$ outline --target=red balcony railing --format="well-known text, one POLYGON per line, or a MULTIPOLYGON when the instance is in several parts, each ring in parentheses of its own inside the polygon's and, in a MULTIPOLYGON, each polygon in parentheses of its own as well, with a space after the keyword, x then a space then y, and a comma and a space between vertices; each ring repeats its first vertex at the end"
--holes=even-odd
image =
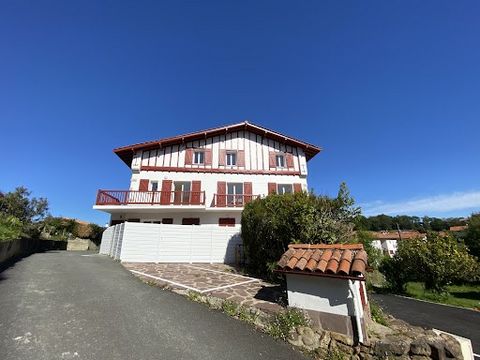
POLYGON ((213 202, 212 203, 212 207, 242 207, 246 204, 254 199, 259 198, 261 195, 238 195, 218 194, 214 194, 213 202))
POLYGON ((205 205, 205 191, 141 191, 119 190, 99 190, 97 194, 96 205, 118 205, 141 204, 164 205, 205 205))

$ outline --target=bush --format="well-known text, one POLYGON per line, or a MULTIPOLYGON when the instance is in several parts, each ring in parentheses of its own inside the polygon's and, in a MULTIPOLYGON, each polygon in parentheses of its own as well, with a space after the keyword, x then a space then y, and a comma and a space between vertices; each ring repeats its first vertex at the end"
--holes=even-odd
POLYGON ((17 218, 13 216, 7 216, 0 214, 0 241, 5 241, 14 240, 20 238, 22 234, 22 230, 23 226, 22 222, 17 218))
POLYGON ((299 326, 309 326, 309 321, 301 311, 297 309, 289 309, 286 311, 275 314, 268 326, 267 331, 271 336, 285 340, 286 340, 291 330, 299 326))
POLYGON ((478 279, 479 271, 479 267, 476 258, 470 255, 467 249, 462 243, 458 243, 452 236, 429 233, 426 240, 419 238, 400 242, 397 252, 393 258, 384 261, 380 269, 384 274, 392 290, 400 292, 404 292, 407 281, 420 281, 425 283, 425 289, 439 293, 444 292, 449 284, 478 279))
POLYGON ((373 247, 373 237, 371 231, 360 230, 356 232, 356 237, 355 242, 363 244, 365 251, 367 252, 369 265, 374 269, 378 269, 380 265, 385 257, 380 249, 373 247))
POLYGON ((263 277, 271 277, 276 264, 282 254, 287 250, 290 243, 330 243, 347 242, 354 238, 353 227, 353 220, 360 210, 353 207, 353 200, 350 196, 345 184, 341 184, 337 198, 330 198, 326 196, 317 196, 311 193, 304 192, 292 194, 279 195, 273 194, 261 199, 257 199, 246 205, 242 215, 242 236, 245 247, 249 271, 263 277))

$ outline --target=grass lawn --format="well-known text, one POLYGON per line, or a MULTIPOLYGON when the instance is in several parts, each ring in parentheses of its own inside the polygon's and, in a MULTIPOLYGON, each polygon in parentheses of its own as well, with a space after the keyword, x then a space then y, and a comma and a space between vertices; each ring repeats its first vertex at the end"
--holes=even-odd
POLYGON ((423 283, 417 282, 409 282, 407 285, 406 292, 409 296, 420 299, 426 300, 458 306, 477 309, 475 310, 480 310, 480 285, 454 285, 448 287, 448 294, 436 294, 425 290, 423 283))

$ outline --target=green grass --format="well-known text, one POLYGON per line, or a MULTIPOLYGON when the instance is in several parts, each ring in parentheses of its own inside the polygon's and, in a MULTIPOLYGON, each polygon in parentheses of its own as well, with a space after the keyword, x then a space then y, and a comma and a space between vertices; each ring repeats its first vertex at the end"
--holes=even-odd
POLYGON ((417 282, 410 282, 407 284, 406 291, 407 295, 416 298, 441 303, 480 310, 480 285, 452 285, 447 288, 448 293, 440 294, 425 290, 423 283, 417 282))

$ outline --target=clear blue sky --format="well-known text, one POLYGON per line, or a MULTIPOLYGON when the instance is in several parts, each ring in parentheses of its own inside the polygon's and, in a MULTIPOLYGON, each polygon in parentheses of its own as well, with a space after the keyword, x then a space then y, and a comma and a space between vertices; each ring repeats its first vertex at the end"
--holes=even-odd
POLYGON ((319 193, 335 194, 341 181, 346 181, 358 203, 364 205, 366 214, 382 212, 440 216, 465 215, 480 209, 480 1, 459 1, 216 1, 7 1, 0 2, 0 143, 4 154, 0 174, 0 189, 8 191, 19 185, 27 186, 35 195, 49 198, 52 214, 105 223, 107 216, 91 209, 98 188, 128 189, 130 170, 111 152, 114 147, 241 121, 246 119, 324 147, 324 151, 310 162, 309 186, 319 193))

